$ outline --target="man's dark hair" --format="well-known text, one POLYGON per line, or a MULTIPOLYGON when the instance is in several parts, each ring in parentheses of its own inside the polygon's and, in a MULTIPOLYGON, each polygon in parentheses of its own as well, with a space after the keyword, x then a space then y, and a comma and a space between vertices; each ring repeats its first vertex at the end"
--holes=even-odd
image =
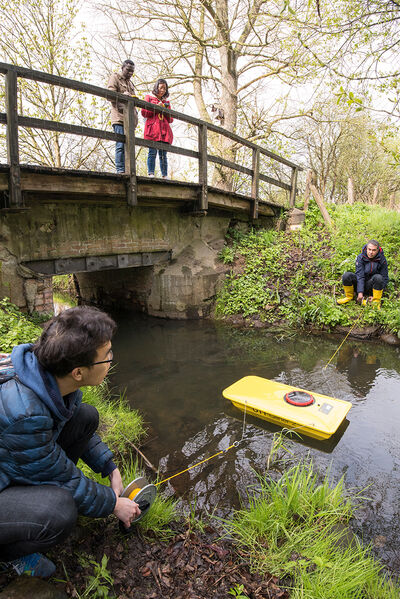
POLYGON ((374 245, 375 247, 380 248, 380 246, 379 242, 373 239, 372 239, 367 242, 367 245, 370 244, 374 245))
POLYGON ((127 64, 132 66, 135 67, 135 66, 134 62, 131 59, 127 59, 123 61, 122 66, 122 67, 126 65, 127 65, 127 64))
POLYGON ((157 80, 152 91, 152 92, 156 97, 158 93, 158 88, 161 83, 165 84, 166 88, 166 92, 163 97, 163 98, 167 98, 169 95, 169 90, 167 81, 164 79, 161 78, 157 80))
POLYGON ((41 366, 54 375, 60 377, 65 376, 77 367, 84 366, 88 367, 94 362, 98 348, 110 341, 116 329, 116 324, 112 318, 97 308, 86 306, 82 306, 65 310, 46 324, 42 334, 33 347, 33 351, 41 366))

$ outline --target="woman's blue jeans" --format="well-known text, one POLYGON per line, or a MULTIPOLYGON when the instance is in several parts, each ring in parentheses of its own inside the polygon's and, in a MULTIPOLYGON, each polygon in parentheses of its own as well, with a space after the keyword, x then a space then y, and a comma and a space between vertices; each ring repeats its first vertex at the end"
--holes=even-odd
MULTIPOLYGON (((117 141, 115 149, 115 164, 117 173, 125 173, 125 150, 123 142, 117 141)), ((113 128, 115 133, 124 135, 124 128, 122 124, 113 124, 113 128)))
POLYGON ((156 148, 149 148, 147 163, 148 173, 150 175, 154 175, 155 171, 156 157, 158 151, 161 174, 165 178, 168 174, 168 165, 167 154, 166 150, 158 150, 156 148))

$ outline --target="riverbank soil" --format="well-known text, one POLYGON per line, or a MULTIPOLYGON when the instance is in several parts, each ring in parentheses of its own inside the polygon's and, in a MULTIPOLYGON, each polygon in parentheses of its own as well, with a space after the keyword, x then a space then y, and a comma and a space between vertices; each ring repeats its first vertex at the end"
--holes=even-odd
MULTIPOLYGON (((93 566, 87 560, 91 559, 100 564, 104 555, 108 558, 107 567, 114 582, 107 595, 97 595, 94 590, 87 597, 115 597, 120 599, 221 599, 230 597, 229 591, 243 585, 242 593, 250 599, 288 599, 289 593, 280 587, 278 578, 268 575, 263 577, 251 572, 248 564, 229 541, 220 539, 217 531, 210 527, 200 533, 192 532, 188 526, 177 528, 175 536, 169 541, 145 540, 138 530, 131 536, 124 539, 119 533, 115 518, 93 523, 90 527, 78 527, 74 534, 61 546, 48 555, 56 562, 57 570, 54 578, 65 582, 49 581, 55 592, 64 591, 68 596, 76 599, 82 595, 87 587, 89 578, 94 575, 93 566)), ((12 576, 0 576, 1 598, 7 597, 6 584, 12 582, 12 576)), ((28 577, 24 593, 14 597, 24 599, 29 595, 26 591, 31 581, 28 577)))

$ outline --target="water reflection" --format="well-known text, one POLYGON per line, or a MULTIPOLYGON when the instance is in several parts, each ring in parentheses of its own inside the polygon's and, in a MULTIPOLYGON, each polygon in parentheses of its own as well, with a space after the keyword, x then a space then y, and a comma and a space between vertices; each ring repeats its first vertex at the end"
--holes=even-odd
MULTIPOLYGON (((237 330, 200 321, 194 322, 163 321, 141 316, 118 315, 119 330, 113 344, 118 364, 112 379, 113 383, 127 390, 127 396, 132 406, 141 409, 149 426, 149 439, 144 451, 152 462, 158 465, 164 478, 219 451, 242 437, 243 414, 222 397, 222 390, 244 376, 253 374, 312 391, 351 401, 353 405, 343 426, 331 440, 320 442, 305 437, 301 442, 294 439, 290 443, 293 464, 310 455, 323 476, 328 470, 336 482, 344 474, 347 486, 366 490, 363 495, 370 498, 358 515, 354 525, 367 542, 379 539, 375 546, 375 552, 400 571, 400 559, 397 548, 400 496, 400 455, 398 438, 400 373, 399 375, 399 349, 377 344, 349 342, 331 364, 326 365, 343 339, 276 335, 261 331, 237 330)), ((196 505, 224 515, 247 500, 249 489, 257 486, 257 472, 264 473, 274 431, 280 428, 254 418, 247 418, 244 441, 226 454, 188 472, 164 485, 169 493, 196 500, 196 505)))
POLYGON ((380 359, 376 354, 373 347, 371 348, 360 347, 360 345, 349 342, 338 352, 336 366, 337 370, 345 374, 355 395, 359 397, 365 397, 373 386, 377 373, 380 367, 380 359))

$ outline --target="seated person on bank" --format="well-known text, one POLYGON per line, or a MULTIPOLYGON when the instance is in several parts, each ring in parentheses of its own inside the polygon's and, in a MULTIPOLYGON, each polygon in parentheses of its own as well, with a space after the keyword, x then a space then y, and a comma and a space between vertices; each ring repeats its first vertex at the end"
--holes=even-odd
POLYGON ((382 294, 384 289, 388 283, 388 268, 386 259, 383 250, 376 240, 370 240, 363 248, 361 253, 356 257, 356 273, 350 272, 345 272, 342 277, 345 296, 337 300, 337 304, 345 304, 353 299, 356 289, 357 296, 356 301, 366 305, 370 298, 373 305, 380 309, 382 294), (372 298, 366 297, 372 295, 372 298))
POLYGON ((95 308, 77 307, 65 311, 48 322, 40 338, 34 345, 26 344, 15 346, 10 357, 2 357, 0 364, 0 570, 12 568, 19 574, 25 573, 34 576, 50 576, 55 570, 54 564, 40 553, 63 541, 73 529, 78 513, 91 517, 104 517, 114 513, 127 527, 140 513, 139 505, 127 498, 120 497, 123 487, 120 471, 112 460, 112 453, 95 432, 99 421, 98 411, 92 406, 81 402, 82 394, 79 387, 99 385, 108 373, 112 359, 111 340, 116 324, 108 315, 95 308), (88 479, 76 465, 80 457, 94 471, 110 478, 110 487, 88 479))

